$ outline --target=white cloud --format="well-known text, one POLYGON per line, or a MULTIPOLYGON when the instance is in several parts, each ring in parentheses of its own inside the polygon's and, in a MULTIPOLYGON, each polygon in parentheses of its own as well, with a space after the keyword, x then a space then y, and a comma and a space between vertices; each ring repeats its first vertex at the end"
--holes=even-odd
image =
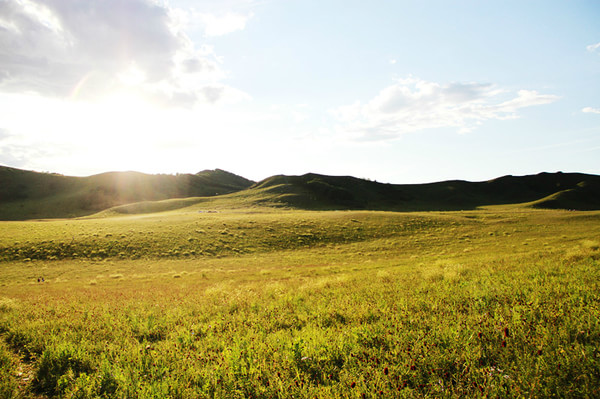
POLYGON ((10 137, 10 133, 8 129, 4 128, 0 128, 0 141, 9 137, 10 137))
POLYGON ((521 90, 512 98, 505 99, 509 93, 490 84, 472 83, 459 83, 441 84, 410 77, 405 79, 401 79, 395 84, 381 90, 379 94, 366 104, 358 102, 332 111, 341 123, 338 129, 355 139, 362 140, 380 140, 393 139, 405 133, 426 129, 446 127, 455 127, 462 133, 470 131, 487 120, 517 119, 517 111, 522 108, 531 106, 551 103, 557 100, 558 96, 541 94, 535 91, 521 90))
POLYGON ((199 14, 199 18, 203 23, 206 36, 220 36, 240 30, 243 30, 246 26, 247 21, 252 17, 252 14, 246 15, 232 14, 228 14, 221 16, 217 16, 210 14, 199 14))
MULTIPOLYGON (((217 86, 226 87, 221 81, 226 77, 221 67, 222 61, 210 47, 204 46, 197 47, 182 29, 181 11, 151 0, 91 0, 81 1, 49 0, 0 1, 0 47, 3 53, 0 59, 0 92, 33 92, 47 96, 63 98, 76 96, 88 99, 101 97, 105 94, 124 89, 133 90, 162 104, 189 106, 199 102, 213 103, 223 100, 223 96, 230 92, 240 92, 231 88, 217 92, 211 89, 217 86)), ((244 28, 247 19, 227 15, 221 19, 215 18, 208 25, 214 34, 244 28)))
POLYGON ((599 108, 586 107, 582 109, 582 112, 587 113, 591 113, 600 114, 600 108, 599 108))
POLYGON ((600 51, 600 42, 598 43, 589 45, 586 47, 588 51, 592 52, 596 52, 600 51))
MULTIPOLYGON (((193 32, 200 31, 207 37, 212 37, 224 35, 245 29, 248 22, 254 15, 252 12, 240 13, 226 12, 215 10, 209 10, 199 11, 194 8, 188 9, 182 9, 172 9, 170 13, 172 18, 172 25, 176 30, 193 31, 193 32)), ((213 9, 220 8, 212 6, 213 9)), ((231 5, 228 7, 235 7, 231 5)))

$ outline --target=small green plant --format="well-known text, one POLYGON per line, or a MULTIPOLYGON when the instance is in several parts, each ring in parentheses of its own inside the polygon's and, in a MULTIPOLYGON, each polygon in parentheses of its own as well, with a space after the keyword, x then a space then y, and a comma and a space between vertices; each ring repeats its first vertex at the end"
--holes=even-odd
POLYGON ((17 362, 15 357, 3 342, 0 342, 0 397, 5 398, 16 398, 18 391, 18 382, 16 378, 15 371, 17 368, 17 362))
POLYGON ((33 383, 33 388, 36 392, 49 394, 50 396, 64 394, 75 381, 83 375, 91 373, 93 369, 89 361, 85 360, 85 355, 81 354, 71 345, 63 344, 56 347, 46 349, 41 356, 33 383))
POLYGON ((0 395, 92 398, 283 397, 599 397, 600 331, 600 259, 596 245, 600 236, 600 213, 519 210, 507 209, 449 213, 403 214, 380 212, 265 212, 175 213, 171 215, 1 224, 0 243, 10 255, 31 248, 77 247, 77 256, 30 260, 11 257, 0 262, 0 395), (224 222, 231 235, 221 233, 224 222), (27 372, 18 378, 16 369, 27 372))

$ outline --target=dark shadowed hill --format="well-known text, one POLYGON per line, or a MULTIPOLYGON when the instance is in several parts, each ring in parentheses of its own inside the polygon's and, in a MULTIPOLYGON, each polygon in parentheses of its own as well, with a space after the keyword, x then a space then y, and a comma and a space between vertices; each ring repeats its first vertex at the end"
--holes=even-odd
POLYGON ((297 176, 277 175, 256 183, 222 170, 206 170, 196 174, 150 175, 134 172, 112 172, 86 177, 72 177, 0 167, 0 220, 14 220, 81 216, 116 207, 119 213, 144 213, 181 208, 191 205, 195 201, 186 200, 155 203, 166 199, 197 197, 216 197, 211 204, 223 203, 245 206, 254 204, 315 210, 350 209, 406 211, 466 210, 488 205, 519 204, 539 208, 587 210, 600 210, 600 176, 576 173, 543 173, 525 176, 506 176, 483 182, 471 182, 458 180, 424 184, 397 185, 380 183, 348 176, 331 176, 312 174, 297 176), (222 198, 217 196, 231 194, 222 198))
POLYGON ((207 170, 194 174, 160 175, 151 175, 135 172, 111 172, 85 177, 73 177, 54 174, 35 172, 0 166, 0 220, 16 220, 34 218, 48 218, 81 216, 97 212, 114 206, 143 201, 155 201, 163 199, 221 195, 249 188, 254 182, 222 170, 207 170))
POLYGON ((600 176, 576 173, 562 173, 558 172, 524 176, 506 176, 484 182, 448 181, 426 184, 396 185, 379 183, 347 176, 339 177, 310 174, 299 176, 274 176, 257 183, 251 188, 272 193, 277 202, 304 209, 363 209, 409 211, 450 210, 460 210, 473 209, 479 206, 490 205, 530 203, 533 207, 585 210, 600 209, 600 176))

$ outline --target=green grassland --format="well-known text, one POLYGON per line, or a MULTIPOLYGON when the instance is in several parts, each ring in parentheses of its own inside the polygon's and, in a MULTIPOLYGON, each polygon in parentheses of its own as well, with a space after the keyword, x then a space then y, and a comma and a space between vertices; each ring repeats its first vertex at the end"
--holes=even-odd
POLYGON ((473 397, 600 397, 600 213, 498 206, 469 211, 405 213, 376 211, 307 211, 261 206, 260 194, 246 202, 234 193, 220 199, 200 198, 128 205, 82 219, 0 222, 0 397, 149 398, 286 398, 473 397))

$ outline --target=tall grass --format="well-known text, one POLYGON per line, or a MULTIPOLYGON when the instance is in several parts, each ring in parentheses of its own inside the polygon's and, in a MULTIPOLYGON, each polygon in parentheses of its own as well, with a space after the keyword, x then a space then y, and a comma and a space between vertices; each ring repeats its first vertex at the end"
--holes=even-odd
MULTIPOLYGON (((11 239, 35 247, 42 241, 64 242, 75 233, 95 251, 104 248, 114 237, 151 248, 137 259, 128 252, 102 258, 68 256, 55 260, 7 260, 1 263, 0 336, 0 379, 5 397, 40 394, 57 397, 174 398, 215 397, 309 397, 455 397, 470 396, 511 397, 592 397, 600 395, 600 247, 599 213, 496 211, 460 213, 406 214, 359 212, 290 212, 255 214, 174 214, 170 217, 26 223, 15 226, 30 232, 11 239), (202 245, 234 234, 228 245, 245 251, 222 251, 211 255, 163 256, 164 247, 187 244, 191 228, 202 245), (32 368, 32 379, 26 382, 14 372, 19 365, 32 368), (98 241, 83 239, 98 230, 98 241), (37 283, 38 276, 45 276, 46 283, 37 283)), ((6 233, 0 242, 11 248, 6 233)))

